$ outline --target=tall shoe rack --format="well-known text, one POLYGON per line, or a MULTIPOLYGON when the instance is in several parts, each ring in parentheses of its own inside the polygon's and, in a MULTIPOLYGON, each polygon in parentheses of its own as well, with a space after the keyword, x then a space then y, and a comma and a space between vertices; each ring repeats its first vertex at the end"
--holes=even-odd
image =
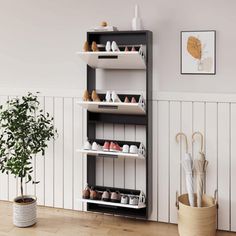
MULTIPOLYGON (((122 156, 125 158, 141 158, 145 159, 146 177, 146 203, 138 206, 133 206, 124 204, 90 200, 81 200, 87 203, 87 211, 99 212, 130 217, 141 218, 148 218, 149 212, 152 200, 151 198, 152 182, 152 113, 152 32, 148 31, 113 31, 111 32, 87 32, 87 41, 91 45, 94 40, 98 45, 105 45, 107 41, 116 41, 118 46, 122 45, 142 45, 143 51, 143 55, 138 51, 139 47, 137 46, 137 51, 131 52, 108 52, 104 51, 94 52, 78 52, 78 56, 87 63, 87 89, 90 93, 96 89, 96 69, 112 69, 145 70, 146 90, 144 101, 139 102, 137 104, 125 103, 90 102, 77 102, 87 110, 87 136, 89 140, 102 144, 106 140, 100 140, 96 139, 96 124, 100 123, 121 124, 143 125, 146 129, 146 140, 145 155, 107 153, 102 151, 98 152, 91 151, 79 150, 81 152, 87 154, 87 181, 89 186, 94 186, 97 190, 102 191, 109 189, 112 191, 119 191, 125 194, 134 194, 139 195, 140 190, 115 188, 111 186, 96 186, 96 157, 118 158, 122 156)), ((134 96, 138 102, 140 100, 140 95, 118 94, 122 101, 127 96, 130 98, 134 96)), ((139 142, 128 142, 115 140, 119 145, 128 144, 132 144, 139 145, 139 142)), ((105 97, 105 94, 98 94, 102 101, 105 97)))

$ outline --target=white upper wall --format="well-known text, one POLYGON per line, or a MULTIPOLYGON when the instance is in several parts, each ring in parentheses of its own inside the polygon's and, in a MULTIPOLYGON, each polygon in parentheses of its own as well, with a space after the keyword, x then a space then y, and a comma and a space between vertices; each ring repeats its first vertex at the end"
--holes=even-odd
POLYGON ((145 29, 153 30, 154 36, 154 90, 170 91, 207 92, 236 92, 235 66, 236 46, 235 48, 236 36, 235 28, 236 18, 236 0, 200 0, 196 1, 190 0, 123 0, 115 1, 101 0, 97 1, 67 0, 0 0, 0 86, 4 87, 72 89, 83 89, 85 85, 85 66, 75 55, 76 51, 81 50, 86 34, 86 30, 104 20, 124 30, 129 30, 133 13, 133 8, 135 3, 139 4, 145 29), (180 30, 207 30, 217 30, 217 76, 198 76, 180 75, 180 30))

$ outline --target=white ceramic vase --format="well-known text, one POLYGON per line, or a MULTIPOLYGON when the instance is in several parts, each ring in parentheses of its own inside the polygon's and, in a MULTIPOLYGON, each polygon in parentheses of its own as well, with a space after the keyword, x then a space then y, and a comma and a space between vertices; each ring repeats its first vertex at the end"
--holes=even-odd
POLYGON ((33 225, 36 223, 37 213, 37 199, 35 196, 25 195, 24 198, 32 198, 33 200, 32 202, 20 203, 18 203, 18 200, 21 199, 21 196, 15 198, 13 204, 13 224, 18 227, 28 227, 33 225))
POLYGON ((139 12, 138 5, 135 5, 135 15, 133 19, 132 20, 132 30, 142 30, 142 22, 140 17, 139 16, 139 12))

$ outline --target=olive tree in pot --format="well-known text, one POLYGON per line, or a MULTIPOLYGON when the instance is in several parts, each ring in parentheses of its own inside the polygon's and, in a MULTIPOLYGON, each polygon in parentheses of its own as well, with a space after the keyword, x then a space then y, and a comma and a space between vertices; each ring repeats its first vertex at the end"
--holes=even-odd
POLYGON ((13 224, 19 227, 27 227, 36 223, 36 208, 37 200, 36 196, 24 195, 24 187, 25 183, 30 183, 35 184, 39 183, 32 178, 33 174, 33 157, 38 153, 44 154, 48 141, 56 137, 56 130, 54 129, 53 120, 48 113, 44 116, 44 111, 39 109, 39 104, 38 97, 29 92, 28 95, 10 100, 3 106, 0 106, 0 172, 14 175, 20 182, 20 191, 21 195, 15 198, 13 204, 13 224))

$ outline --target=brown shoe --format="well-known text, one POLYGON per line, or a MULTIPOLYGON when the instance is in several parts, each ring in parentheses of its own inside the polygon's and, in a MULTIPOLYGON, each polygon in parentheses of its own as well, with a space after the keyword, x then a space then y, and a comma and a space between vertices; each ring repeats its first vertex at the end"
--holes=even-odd
POLYGON ((95 188, 91 187, 90 194, 90 199, 93 200, 97 200, 97 191, 93 189, 95 188))
POLYGON ((88 91, 86 90, 85 89, 83 96, 83 101, 90 101, 90 96, 88 91))
POLYGON ((82 194, 82 198, 85 199, 89 199, 90 197, 90 187, 89 189, 88 184, 83 191, 82 194))
POLYGON ((90 49, 88 41, 87 40, 84 44, 83 49, 84 52, 86 52, 90 51, 90 49))
POLYGON ((101 101, 95 90, 93 90, 92 93, 91 98, 92 96, 92 100, 96 102, 100 102, 101 101))
POLYGON ((99 50, 95 41, 93 41, 91 47, 92 51, 95 52, 99 51, 99 50))

